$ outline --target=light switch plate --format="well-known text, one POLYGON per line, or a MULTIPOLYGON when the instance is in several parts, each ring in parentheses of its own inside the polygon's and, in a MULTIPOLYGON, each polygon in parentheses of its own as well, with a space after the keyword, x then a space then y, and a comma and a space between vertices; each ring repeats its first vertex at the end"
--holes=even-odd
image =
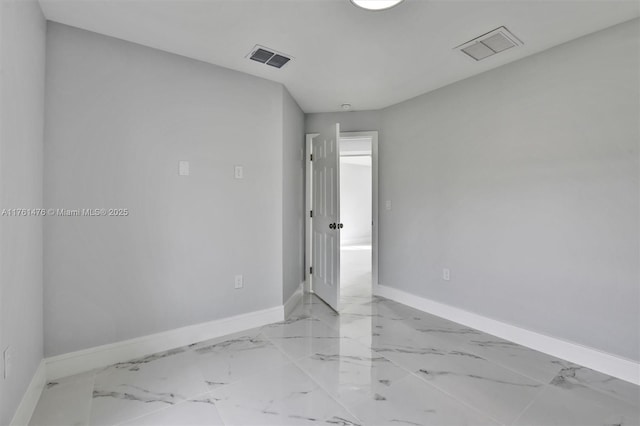
POLYGON ((234 166, 234 175, 235 179, 243 179, 243 166, 239 165, 235 165, 237 166, 234 166))
POLYGON ((4 350, 3 355, 3 378, 6 380, 10 375, 12 370, 13 350, 11 347, 8 347, 4 350))
POLYGON ((243 288, 243 276, 241 275, 236 275, 235 278, 234 283, 234 287, 235 289, 239 289, 243 288))
POLYGON ((385 205, 386 210, 392 210, 392 204, 391 200, 386 200, 385 205))
POLYGON ((189 166, 189 162, 187 161, 180 161, 179 164, 179 175, 182 176, 188 176, 190 173, 189 166))

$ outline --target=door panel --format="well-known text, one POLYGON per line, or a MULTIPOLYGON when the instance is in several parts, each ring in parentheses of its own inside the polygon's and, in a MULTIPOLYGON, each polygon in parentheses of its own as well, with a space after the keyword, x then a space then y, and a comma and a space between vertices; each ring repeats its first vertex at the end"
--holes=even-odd
POLYGON ((330 126, 313 139, 312 143, 313 165, 312 187, 313 191, 313 272, 312 276, 313 290, 319 297, 338 312, 340 296, 340 254, 339 205, 339 123, 330 126))

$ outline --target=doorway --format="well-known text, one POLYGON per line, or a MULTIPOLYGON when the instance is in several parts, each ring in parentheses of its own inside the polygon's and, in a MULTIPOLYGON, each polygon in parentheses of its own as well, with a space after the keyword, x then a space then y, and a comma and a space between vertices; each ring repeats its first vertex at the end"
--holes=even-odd
POLYGON ((372 257, 373 221, 372 214, 373 206, 372 195, 373 191, 372 168, 372 142, 370 137, 342 136, 339 141, 340 195, 340 221, 345 227, 341 229, 340 242, 340 296, 342 302, 359 301, 370 298, 372 294, 372 257))
MULTIPOLYGON (((338 303, 332 302, 328 304, 338 311, 341 304, 368 299, 376 293, 378 280, 378 131, 350 132, 342 132, 338 130, 339 154, 336 158, 338 171, 336 203, 339 207, 335 221, 339 223, 339 249, 338 264, 339 278, 336 290, 338 303)), ((313 248, 319 249, 313 239, 313 202, 314 198, 313 167, 312 157, 314 141, 320 134, 308 134, 306 138, 307 157, 306 174, 306 211, 308 212, 306 222, 306 273, 305 290, 314 293, 313 282, 313 248)))

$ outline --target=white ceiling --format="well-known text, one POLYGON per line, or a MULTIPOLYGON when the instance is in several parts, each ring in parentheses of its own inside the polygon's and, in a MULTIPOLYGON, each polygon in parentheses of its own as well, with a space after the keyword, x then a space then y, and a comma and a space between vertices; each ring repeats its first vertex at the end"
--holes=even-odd
POLYGON ((40 0, 47 19, 208 62, 283 83, 306 112, 339 111, 342 103, 351 103, 354 110, 379 109, 621 22, 640 16, 638 1, 605 0, 594 1, 448 0, 408 0, 396 7, 382 12, 371 12, 358 9, 347 0, 40 0), (506 26, 525 43, 522 47, 510 49, 478 63, 452 48, 502 25, 506 26), (291 55, 296 58, 280 70, 244 58, 257 43, 291 55))

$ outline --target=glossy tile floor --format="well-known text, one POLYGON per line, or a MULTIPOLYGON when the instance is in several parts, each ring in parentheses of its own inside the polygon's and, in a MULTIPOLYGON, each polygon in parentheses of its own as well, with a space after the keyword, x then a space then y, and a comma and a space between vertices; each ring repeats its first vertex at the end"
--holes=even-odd
POLYGON ((323 424, 338 425, 580 425, 640 425, 639 388, 628 383, 421 312, 397 303, 368 295, 370 276, 366 266, 370 253, 365 247, 343 251, 343 308, 339 317, 313 295, 305 295, 303 302, 287 321, 115 365, 47 384, 31 421, 32 425, 297 425, 323 424))

